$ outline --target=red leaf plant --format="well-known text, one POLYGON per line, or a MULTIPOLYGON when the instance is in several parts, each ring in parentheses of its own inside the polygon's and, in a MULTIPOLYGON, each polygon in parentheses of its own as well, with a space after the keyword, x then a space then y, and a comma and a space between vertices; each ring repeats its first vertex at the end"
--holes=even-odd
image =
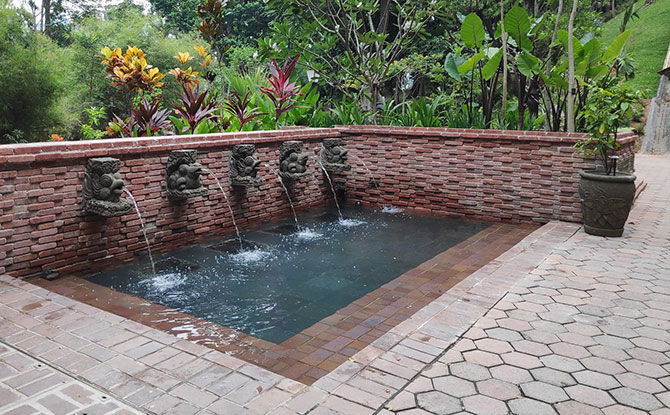
POLYGON ((281 116, 296 106, 296 97, 300 95, 300 86, 295 83, 290 81, 290 76, 296 65, 300 56, 288 57, 280 69, 275 59, 273 59, 269 66, 270 75, 267 79, 271 87, 260 87, 261 92, 267 96, 273 104, 275 111, 275 127, 277 125, 281 116))
POLYGON ((260 116, 265 115, 259 108, 249 108, 250 102, 251 104, 250 92, 247 92, 243 98, 238 93, 233 91, 224 103, 224 108, 236 117, 239 123, 239 130, 242 131, 244 125, 249 122, 260 116))

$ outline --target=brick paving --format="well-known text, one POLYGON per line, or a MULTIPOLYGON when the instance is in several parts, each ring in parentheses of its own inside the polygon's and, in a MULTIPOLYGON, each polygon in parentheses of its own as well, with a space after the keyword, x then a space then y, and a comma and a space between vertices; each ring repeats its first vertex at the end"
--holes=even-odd
POLYGON ((87 414, 130 415, 143 413, 111 397, 108 393, 75 379, 25 353, 4 344, 0 343, 0 413, 7 415, 26 415, 50 413, 64 414, 87 414))
POLYGON ((401 322, 408 318, 474 272, 506 251, 537 229, 536 225, 494 223, 482 231, 373 291, 279 344, 272 343, 208 321, 101 286, 75 276, 49 281, 38 279, 30 281, 49 290, 154 328, 178 335, 182 338, 221 351, 305 384, 310 385, 336 368, 401 322))
MULTIPOLYGON (((309 387, 215 350, 183 340, 125 318, 83 304, 22 281, 0 276, 0 340, 66 375, 109 394, 111 398, 150 414, 338 415, 515 414, 670 415, 670 192, 664 187, 670 174, 670 157, 640 156, 637 163, 638 173, 649 185, 638 200, 623 238, 609 239, 587 236, 574 224, 553 222, 546 225, 393 328, 309 387)), ((60 413, 48 406, 47 413, 60 413)))

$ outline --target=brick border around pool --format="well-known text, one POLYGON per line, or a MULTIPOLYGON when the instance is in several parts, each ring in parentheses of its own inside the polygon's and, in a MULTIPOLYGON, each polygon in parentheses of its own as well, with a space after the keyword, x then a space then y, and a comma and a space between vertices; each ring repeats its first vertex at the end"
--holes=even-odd
POLYGON ((0 276, 0 339, 71 376, 106 391, 124 402, 149 413, 198 412, 204 414, 304 414, 318 405, 346 414, 371 414, 455 341, 517 282, 549 255, 553 247, 565 241, 580 228, 575 224, 552 222, 534 232, 507 252, 474 273, 408 319, 395 327, 329 374, 309 387, 209 348, 195 344, 51 292, 27 282, 8 276, 0 276), (154 348, 151 352, 138 359, 134 357, 140 348, 154 348))

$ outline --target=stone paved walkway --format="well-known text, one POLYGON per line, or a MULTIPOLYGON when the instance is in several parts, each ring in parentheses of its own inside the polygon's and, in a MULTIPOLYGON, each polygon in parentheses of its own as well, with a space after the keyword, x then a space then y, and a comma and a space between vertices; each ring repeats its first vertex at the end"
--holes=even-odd
POLYGON ((4 344, 0 343, 0 413, 4 415, 26 415, 50 413, 64 414, 90 414, 129 415, 142 413, 130 407, 111 397, 108 393, 101 391, 71 377, 41 361, 37 360, 22 352, 4 344))
POLYGON ((670 415, 670 192, 665 184, 670 176, 670 157, 638 156, 638 173, 649 185, 637 203, 623 238, 607 239, 588 236, 574 224, 550 223, 395 327, 310 387, 208 348, 178 339, 162 332, 9 277, 0 275, 0 362, 11 361, 0 367, 0 414, 21 405, 42 405, 34 410, 52 414, 68 413, 44 398, 53 395, 75 406, 77 396, 91 399, 69 412, 83 414, 135 412, 154 414, 291 415, 408 415, 451 414, 670 415), (104 402, 102 395, 117 408, 84 409, 104 402), (26 380, 41 370, 48 371, 40 380, 26 380), (77 385, 85 392, 73 391, 77 385))
POLYGON ((670 175, 670 158, 638 156, 638 173, 649 185, 636 204, 623 237, 610 239, 589 236, 581 231, 560 246, 468 331, 463 338, 384 405, 388 410, 405 415, 444 414, 594 415, 669 415, 670 411, 670 191, 666 184, 670 175))

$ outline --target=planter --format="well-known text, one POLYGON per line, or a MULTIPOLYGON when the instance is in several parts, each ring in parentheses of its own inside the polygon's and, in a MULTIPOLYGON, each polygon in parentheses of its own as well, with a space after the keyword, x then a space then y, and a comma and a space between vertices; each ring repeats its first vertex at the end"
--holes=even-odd
POLYGON ((621 172, 614 176, 607 176, 604 171, 592 171, 580 171, 581 180, 579 186, 579 191, 582 207, 584 226, 586 232, 593 235, 615 237, 621 236, 632 205, 635 193, 635 183, 636 176, 630 173, 621 172))

